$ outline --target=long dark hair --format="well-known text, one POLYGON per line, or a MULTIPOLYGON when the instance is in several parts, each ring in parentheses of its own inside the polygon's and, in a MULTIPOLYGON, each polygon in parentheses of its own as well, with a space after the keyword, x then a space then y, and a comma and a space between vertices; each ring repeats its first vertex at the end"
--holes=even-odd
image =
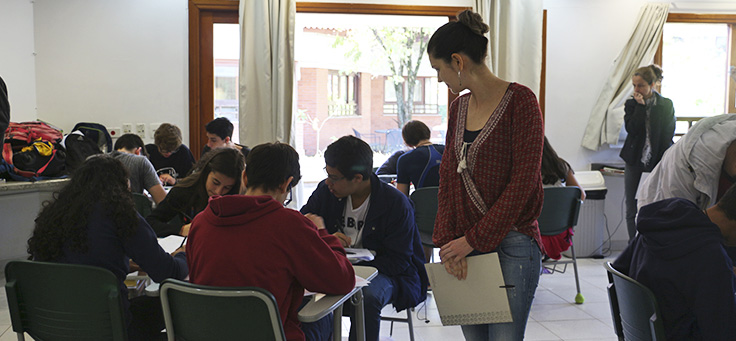
POLYGON ((544 141, 541 170, 542 178, 542 184, 549 185, 555 184, 559 180, 565 181, 568 172, 571 168, 569 164, 563 159, 559 157, 545 136, 544 141))
POLYGON ((71 251, 83 253, 88 251, 87 236, 89 215, 95 210, 100 210, 115 223, 117 235, 123 239, 132 235, 137 227, 138 219, 128 182, 128 172, 121 162, 108 155, 100 154, 88 159, 77 169, 68 184, 55 194, 53 200, 44 202, 44 206, 35 221, 35 228, 28 242, 28 252, 33 260, 54 261, 62 258, 65 245, 71 251))
POLYGON ((204 155, 194 166, 191 174, 177 183, 176 187, 192 188, 194 192, 184 204, 184 207, 175 208, 184 211, 194 207, 195 212, 201 212, 206 207, 209 197, 206 190, 206 184, 207 178, 212 171, 222 174, 236 180, 232 188, 227 194, 238 194, 240 189, 241 179, 242 173, 245 167, 244 157, 238 149, 224 147, 212 150, 204 155))

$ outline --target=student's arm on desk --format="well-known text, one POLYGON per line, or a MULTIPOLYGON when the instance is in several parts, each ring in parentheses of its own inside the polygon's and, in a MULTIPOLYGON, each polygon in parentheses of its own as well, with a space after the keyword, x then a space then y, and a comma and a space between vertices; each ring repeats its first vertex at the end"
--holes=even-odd
POLYGON ((293 257, 295 278, 309 291, 330 294, 345 294, 354 289, 355 281, 353 266, 345 256, 345 252, 337 238, 331 235, 323 228, 316 229, 315 223, 310 222, 317 218, 321 221, 320 217, 312 215, 308 218, 304 218, 304 224, 309 225, 305 228, 295 229, 294 235, 290 236, 289 241, 295 253, 304 257, 293 257))
POLYGON ((169 193, 146 218, 147 222, 153 229, 158 237, 164 237, 175 234, 181 234, 182 226, 167 223, 170 221, 180 213, 175 207, 183 206, 183 203, 177 202, 183 200, 183 194, 180 189, 175 187, 169 193))
POLYGON ((147 190, 151 195, 154 201, 157 205, 161 202, 163 201, 166 196, 166 192, 161 184, 157 184, 153 186, 147 189, 147 190))
POLYGON ((123 246, 127 255, 144 271, 156 282, 160 282, 167 278, 184 279, 188 274, 188 269, 186 261, 186 254, 178 250, 173 256, 165 252, 161 247, 153 231, 142 218, 140 219, 138 226, 134 234, 125 240, 123 246))

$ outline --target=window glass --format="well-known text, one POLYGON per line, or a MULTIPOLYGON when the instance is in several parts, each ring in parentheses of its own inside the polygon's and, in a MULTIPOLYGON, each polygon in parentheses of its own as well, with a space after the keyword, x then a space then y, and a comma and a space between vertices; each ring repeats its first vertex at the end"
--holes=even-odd
POLYGON ((214 118, 225 117, 232 122, 235 128, 233 132, 232 140, 239 144, 239 97, 238 93, 239 71, 239 61, 240 37, 238 24, 213 24, 213 42, 214 76, 215 87, 214 118))

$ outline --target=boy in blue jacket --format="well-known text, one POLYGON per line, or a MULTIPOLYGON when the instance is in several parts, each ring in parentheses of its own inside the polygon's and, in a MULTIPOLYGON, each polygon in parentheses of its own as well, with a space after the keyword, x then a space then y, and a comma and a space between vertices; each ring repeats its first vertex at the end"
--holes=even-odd
POLYGON ((731 259, 724 249, 724 245, 731 246, 736 244, 736 187, 731 187, 715 206, 702 210, 693 202, 680 198, 666 199, 642 207, 639 212, 637 224, 638 234, 613 264, 613 267, 633 278, 651 290, 657 299, 668 340, 736 340, 736 279, 731 259))
MULTIPOLYGON (((338 237, 344 247, 364 248, 375 252, 375 260, 358 264, 375 267, 379 273, 363 291, 366 340, 378 340, 381 308, 392 302, 397 311, 413 307, 425 300, 428 281, 424 265, 424 257, 418 232, 414 219, 414 210, 407 197, 390 185, 380 181, 372 171, 373 152, 368 144, 353 136, 344 136, 327 147, 325 157, 327 178, 321 182, 301 210, 302 214, 311 213, 322 217, 327 231, 338 237)), ((354 314, 351 314, 350 340, 356 340, 354 314)))

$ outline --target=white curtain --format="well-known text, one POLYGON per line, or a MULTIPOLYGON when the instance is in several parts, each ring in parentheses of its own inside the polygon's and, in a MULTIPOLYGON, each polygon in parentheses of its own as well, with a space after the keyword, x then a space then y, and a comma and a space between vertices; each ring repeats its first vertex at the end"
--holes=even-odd
POLYGON ((519 83, 529 87, 538 97, 540 85, 542 61, 543 0, 475 0, 474 10, 479 13, 490 27, 490 31, 486 36, 489 40, 489 57, 487 62, 491 70, 502 79, 519 83))
POLYGON ((295 0, 241 0, 239 10, 241 37, 239 94, 240 136, 241 143, 252 147, 260 143, 278 141, 292 143, 292 120, 294 72, 294 30, 296 9, 295 0))
POLYGON ((623 122, 624 111, 623 106, 627 97, 632 93, 631 83, 631 74, 640 66, 649 64, 652 60, 659 44, 668 13, 669 3, 648 3, 640 11, 636 26, 627 44, 616 59, 597 101, 592 110, 581 145, 586 148, 595 151, 603 144, 617 144, 623 122))

